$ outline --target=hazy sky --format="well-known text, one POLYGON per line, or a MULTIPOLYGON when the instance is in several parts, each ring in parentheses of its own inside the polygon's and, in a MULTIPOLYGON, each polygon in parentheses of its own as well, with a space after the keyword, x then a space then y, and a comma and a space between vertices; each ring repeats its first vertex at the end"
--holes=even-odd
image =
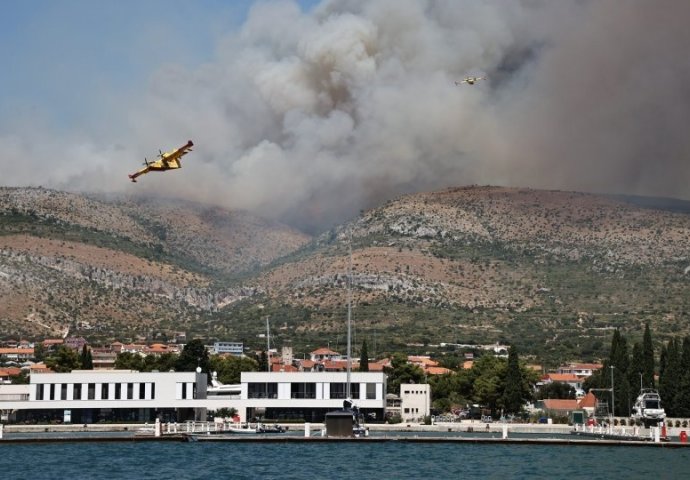
POLYGON ((365 208, 404 193, 477 183, 601 192, 658 195, 690 199, 690 55, 689 2, 682 0, 435 0, 234 1, 204 0, 93 1, 89 0, 7 0, 0 17, 0 186, 43 186, 70 190, 175 195, 232 208, 242 208, 313 230, 332 224, 365 208), (133 185, 126 177, 146 158, 190 140, 196 145, 180 171, 149 174, 133 185), (486 75, 488 80, 472 86, 454 84, 465 75, 486 75))

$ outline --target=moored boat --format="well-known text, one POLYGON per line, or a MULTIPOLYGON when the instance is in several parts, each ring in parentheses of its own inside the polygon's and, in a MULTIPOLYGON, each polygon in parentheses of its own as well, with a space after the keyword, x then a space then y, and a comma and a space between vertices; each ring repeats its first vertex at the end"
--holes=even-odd
POLYGON ((250 434, 261 434, 284 433, 287 431, 287 428, 277 424, 273 425, 266 425, 259 423, 252 427, 249 423, 241 425, 228 427, 223 433, 250 434))

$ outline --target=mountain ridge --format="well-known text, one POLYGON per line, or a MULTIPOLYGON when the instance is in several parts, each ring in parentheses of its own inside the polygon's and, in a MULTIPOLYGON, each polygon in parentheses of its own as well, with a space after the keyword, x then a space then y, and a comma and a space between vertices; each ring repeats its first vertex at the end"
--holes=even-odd
POLYGON ((636 333, 646 321, 656 326, 660 338, 689 332, 690 220, 688 213, 639 207, 621 198, 583 193, 485 186, 469 186, 403 196, 361 213, 356 219, 313 237, 248 214, 170 200, 95 199, 47 191, 0 190, 0 306, 0 325, 17 334, 49 334, 40 324, 51 325, 52 333, 66 330, 105 340, 114 336, 163 339, 179 329, 209 339, 242 339, 253 345, 268 315, 275 326, 274 340, 304 350, 331 337, 336 344, 342 339, 349 262, 347 245, 352 234, 352 279, 356 338, 389 349, 404 349, 411 345, 431 345, 491 341, 514 342, 533 354, 553 358, 566 355, 595 356, 602 353, 612 327, 636 333), (76 286, 62 298, 44 285, 69 285, 76 286), (107 212, 111 221, 103 223, 92 210, 107 212))

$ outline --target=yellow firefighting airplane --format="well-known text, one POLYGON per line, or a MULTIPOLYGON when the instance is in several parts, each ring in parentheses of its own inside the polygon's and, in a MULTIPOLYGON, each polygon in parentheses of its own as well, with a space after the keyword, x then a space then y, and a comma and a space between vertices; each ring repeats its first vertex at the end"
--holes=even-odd
POLYGON ((477 81, 482 80, 486 80, 486 77, 481 77, 467 76, 469 77, 465 77, 461 82, 455 81, 456 86, 461 84, 466 83, 469 85, 474 85, 477 81))
POLYGON ((181 168, 181 157, 190 152, 193 145, 193 143, 190 139, 186 144, 179 148, 169 152, 160 152, 159 159, 153 162, 149 162, 145 159, 145 167, 132 174, 128 175, 132 182, 136 182, 136 178, 151 171, 162 171, 181 168))

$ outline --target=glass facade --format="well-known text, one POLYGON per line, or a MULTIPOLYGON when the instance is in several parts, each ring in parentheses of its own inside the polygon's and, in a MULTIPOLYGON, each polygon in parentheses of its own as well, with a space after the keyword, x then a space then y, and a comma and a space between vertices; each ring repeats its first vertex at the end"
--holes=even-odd
MULTIPOLYGON (((36 391, 35 400, 41 401, 46 400, 118 400, 127 399, 152 400, 156 399, 155 394, 155 383, 151 382, 144 383, 80 383, 70 384, 66 383, 54 384, 36 384, 36 391), (146 396, 147 385, 150 385, 150 396, 146 396), (97 392, 100 392, 100 397, 97 399, 97 392), (114 388, 110 388, 111 384, 114 388)), ((196 390, 196 384, 193 384, 189 390, 187 398, 195 398, 196 390)))
POLYGON ((260 383, 248 383, 248 398, 277 398, 278 384, 273 382, 264 382, 260 383))
POLYGON ((316 383, 291 383, 291 398, 296 399, 316 399, 316 383))

